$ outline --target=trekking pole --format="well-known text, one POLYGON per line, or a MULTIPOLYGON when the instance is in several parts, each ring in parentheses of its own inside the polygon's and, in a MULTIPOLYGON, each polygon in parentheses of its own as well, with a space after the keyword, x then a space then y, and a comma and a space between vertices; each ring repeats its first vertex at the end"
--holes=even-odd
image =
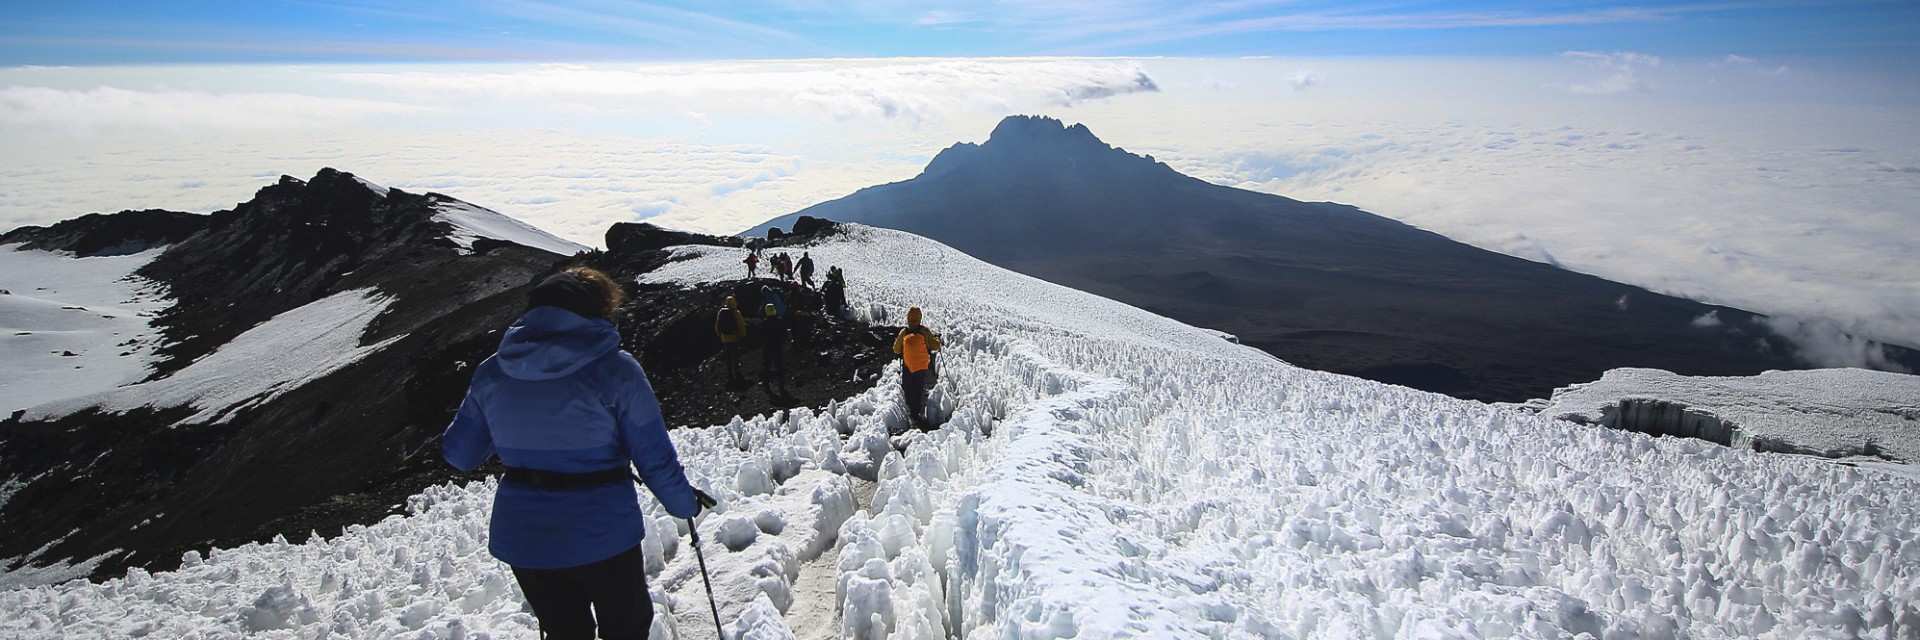
POLYGON ((705 586, 710 606, 716 627, 716 636, 724 640, 724 636, 714 597, 712 588, 703 552, 701 548, 697 528, 692 518, 687 518, 692 542, 701 571, 703 582, 705 586))

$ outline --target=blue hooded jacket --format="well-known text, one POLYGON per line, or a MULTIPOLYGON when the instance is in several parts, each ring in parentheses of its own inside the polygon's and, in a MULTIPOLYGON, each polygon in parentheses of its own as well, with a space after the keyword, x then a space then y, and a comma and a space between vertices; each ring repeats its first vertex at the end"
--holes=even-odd
MULTIPOLYGON (((506 331, 497 353, 478 366, 462 405, 443 435, 443 455, 450 465, 470 472, 496 453, 506 466, 562 473, 585 473, 633 467, 670 514, 687 519, 698 511, 696 499, 668 435, 657 399, 638 361, 618 348, 619 336, 612 323, 547 305, 531 309, 506 331)), ((516 568, 543 569, 572 567, 603 560, 638 545, 646 532, 635 486, 631 481, 578 488, 544 490, 514 482, 502 482, 496 495, 490 529, 490 553, 516 568)))

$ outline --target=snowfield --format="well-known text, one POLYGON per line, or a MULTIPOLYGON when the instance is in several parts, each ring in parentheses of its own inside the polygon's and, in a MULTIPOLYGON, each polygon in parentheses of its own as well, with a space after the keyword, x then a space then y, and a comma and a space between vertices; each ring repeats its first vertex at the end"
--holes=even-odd
POLYGON ((22 249, 20 244, 0 245, 0 289, 9 293, 0 296, 0 360, 8 363, 0 368, 0 417, 45 402, 103 392, 148 376, 160 338, 148 320, 174 303, 163 285, 134 275, 135 271, 153 260, 163 248, 122 256, 77 257, 69 253, 22 249))
POLYGON ((92 408, 111 413, 121 413, 142 407, 166 408, 188 406, 198 411, 175 424, 226 423, 237 411, 266 401, 354 362, 394 342, 398 336, 379 343, 361 346, 360 339, 371 322, 386 309, 392 299, 369 288, 338 293, 283 313, 253 327, 206 356, 167 377, 32 407, 25 416, 30 420, 46 420, 92 408))
MULTIPOLYGON (((1813 460, 1605 429, 1294 367, 1210 333, 1104 299, 991 267, 933 242, 898 232, 852 226, 847 235, 807 247, 821 266, 844 266, 857 315, 896 324, 910 304, 924 307, 928 325, 946 337, 939 385, 928 395, 941 429, 890 437, 906 420, 893 364, 870 391, 816 411, 806 409, 673 433, 691 478, 723 503, 697 521, 729 638, 1719 638, 1920 637, 1920 480, 1813 460)), ((408 514, 305 545, 268 544, 190 555, 180 571, 0 591, 0 637, 536 638, 510 572, 484 551, 493 481, 439 486, 411 499, 408 514)), ((714 638, 697 564, 681 526, 648 497, 645 551, 659 613, 654 638, 714 638)), ((738 278, 737 250, 689 246, 650 279, 689 282, 738 278)))

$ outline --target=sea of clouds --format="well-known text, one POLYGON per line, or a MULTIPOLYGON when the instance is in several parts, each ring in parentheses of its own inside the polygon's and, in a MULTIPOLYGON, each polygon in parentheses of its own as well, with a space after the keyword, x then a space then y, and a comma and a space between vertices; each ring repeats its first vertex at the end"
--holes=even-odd
POLYGON ((205 212, 231 207, 283 174, 305 177, 328 165, 409 191, 440 191, 523 219, 590 246, 612 222, 640 220, 705 232, 730 232, 867 186, 912 178, 937 151, 957 142, 978 142, 1008 113, 1042 113, 1085 124, 1105 140, 1209 181, 1303 199, 1345 202, 1472 244, 1662 291, 1771 314, 1820 364, 1872 364, 1879 348, 1862 337, 1920 346, 1920 214, 1920 91, 1864 69, 1829 69, 1742 57, 1672 60, 1653 53, 1571 51, 1523 59, 893 59, 569 65, 443 65, 0 69, 0 227, 48 223, 90 212, 152 207, 205 212))

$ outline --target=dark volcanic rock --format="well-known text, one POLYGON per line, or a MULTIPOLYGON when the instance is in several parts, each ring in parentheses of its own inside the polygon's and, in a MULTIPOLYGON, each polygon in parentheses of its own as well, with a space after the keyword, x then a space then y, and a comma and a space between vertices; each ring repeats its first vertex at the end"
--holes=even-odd
MULTIPOLYGON (((1518 401, 1546 396, 1556 387, 1593 380, 1612 367, 1650 367, 1696 375, 1749 375, 1770 369, 1806 368, 1785 340, 1772 334, 1752 313, 1690 301, 1477 248, 1348 206, 1307 202, 1220 186, 1179 174, 1160 162, 1105 145, 1082 125, 1067 126, 1051 118, 1009 117, 981 144, 958 144, 943 151, 913 180, 877 186, 767 222, 748 234, 815 216, 899 229, 929 237, 997 265, 1127 303, 1195 325, 1217 329, 1294 364, 1482 400, 1518 401), (1692 320, 1717 311, 1721 325, 1697 328, 1692 320)), ((1920 369, 1920 353, 1889 346, 1892 360, 1920 369)))
MULTIPOLYGON (((724 424, 734 416, 766 414, 798 406, 823 406, 829 401, 849 397, 869 388, 891 356, 891 340, 898 327, 871 327, 822 314, 817 292, 795 287, 786 295, 794 312, 786 354, 788 396, 774 393, 764 386, 729 386, 718 342, 713 332, 714 317, 728 295, 735 296, 752 324, 763 286, 781 289, 787 285, 768 277, 697 288, 633 284, 636 277, 672 260, 661 247, 637 251, 611 251, 583 256, 583 261, 627 283, 630 300, 622 308, 622 346, 641 360, 662 402, 670 426, 724 424)), ((750 380, 760 381, 763 348, 750 328, 750 340, 743 345, 740 367, 750 380)), ((740 239, 685 234, 692 244, 738 246, 740 239)), ((808 235, 789 236, 796 241, 813 240, 835 231, 831 222, 810 226, 808 235)))
POLYGON ((805 238, 815 237, 834 230, 836 224, 832 221, 808 216, 799 216, 793 223, 792 235, 805 238))
POLYGON ((0 236, 0 244, 23 243, 25 249, 71 252, 80 257, 126 255, 178 242, 205 228, 209 216, 155 209, 139 211, 124 211, 112 214, 90 214, 58 223, 50 227, 27 226, 16 229, 0 236))
POLYGON ((0 509, 0 557, 21 557, 57 539, 40 561, 89 558, 112 551, 95 575, 114 575, 129 565, 162 568, 177 562, 182 551, 286 535, 294 539, 384 517, 407 461, 424 456, 465 387, 455 361, 473 362, 491 351, 500 328, 519 314, 528 281, 550 270, 561 256, 508 243, 478 243, 469 254, 444 237, 450 226, 432 218, 444 196, 376 192, 347 174, 328 169, 306 182, 287 177, 234 209, 208 216, 205 229, 173 245, 140 272, 167 285, 177 303, 154 323, 172 341, 154 377, 164 377, 278 314, 340 292, 373 288, 390 301, 361 339, 363 344, 396 339, 383 350, 267 402, 237 410, 215 424, 175 424, 195 412, 173 409, 114 415, 86 412, 49 421, 0 425, 0 468, 9 479, 32 480, 0 509), (334 508, 345 520, 302 517, 313 508, 334 508), (351 496, 377 495, 378 505, 351 496))
POLYGON ((667 229, 648 223, 622 223, 613 224, 605 234, 605 242, 609 252, 625 254, 635 254, 680 245, 702 245, 743 247, 745 243, 742 238, 727 236, 714 236, 667 229))
POLYGON ((323 168, 310 182, 284 176, 232 210, 213 213, 204 231, 174 246, 140 271, 140 275, 168 284, 177 303, 155 321, 167 341, 155 376, 173 372, 271 317, 339 291, 364 287, 395 275, 385 268, 425 271, 437 267, 440 260, 422 260, 428 248, 441 248, 440 256, 450 255, 453 244, 444 237, 448 227, 432 219, 438 196, 409 194, 394 189, 382 196, 345 173, 323 168), (359 271, 366 265, 383 265, 381 271, 359 271))

